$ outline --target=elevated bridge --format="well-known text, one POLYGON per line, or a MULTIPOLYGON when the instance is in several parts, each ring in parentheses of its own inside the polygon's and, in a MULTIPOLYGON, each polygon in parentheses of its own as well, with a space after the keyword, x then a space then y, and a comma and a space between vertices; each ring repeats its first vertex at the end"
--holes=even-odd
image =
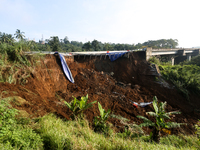
POLYGON ((172 61, 172 66, 174 63, 174 61, 175 57, 179 63, 182 59, 183 61, 183 57, 186 57, 188 61, 190 61, 192 56, 196 56, 200 54, 200 49, 193 48, 177 49, 157 49, 147 48, 146 51, 146 60, 148 61, 151 57, 156 56, 168 56, 172 61))
MULTIPOLYGON (((200 49, 191 48, 179 49, 159 49, 145 48, 147 49, 139 50, 129 50, 111 51, 96 51, 78 52, 67 52, 63 53, 61 52, 64 56, 75 57, 91 57, 99 57, 103 59, 106 59, 106 57, 110 57, 109 53, 116 53, 116 56, 118 52, 119 53, 128 52, 123 56, 128 57, 129 57, 129 53, 132 52, 139 51, 143 51, 144 55, 147 57, 143 59, 146 59, 148 61, 151 57, 156 56, 167 56, 172 62, 172 66, 174 63, 176 58, 176 62, 180 62, 186 60, 190 61, 192 56, 195 56, 200 54, 200 49)), ((46 51, 38 52, 40 51, 33 51, 29 52, 25 52, 28 54, 40 53, 47 54, 54 54, 54 52, 46 51)))

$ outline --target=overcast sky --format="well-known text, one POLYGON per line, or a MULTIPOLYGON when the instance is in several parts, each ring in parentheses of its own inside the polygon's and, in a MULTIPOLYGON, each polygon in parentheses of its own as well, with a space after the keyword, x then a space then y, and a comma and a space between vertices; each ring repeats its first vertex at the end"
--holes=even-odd
POLYGON ((95 39, 102 42, 121 43, 135 44, 144 42, 149 40, 168 39, 170 38, 179 40, 179 47, 193 47, 200 46, 200 0, 0 0, 0 32, 6 32, 4 33, 14 34, 17 28, 26 33, 25 34, 26 38, 33 40, 39 41, 43 34, 44 39, 48 39, 52 36, 57 36, 62 40, 66 35, 70 41, 79 41, 84 42, 91 41, 95 39))

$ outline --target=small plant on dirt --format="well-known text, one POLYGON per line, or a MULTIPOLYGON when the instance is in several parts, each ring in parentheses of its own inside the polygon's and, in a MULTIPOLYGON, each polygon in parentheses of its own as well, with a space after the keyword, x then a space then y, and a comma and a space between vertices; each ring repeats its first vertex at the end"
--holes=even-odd
POLYGON ((73 100, 69 103, 65 101, 64 102, 67 106, 72 112, 73 113, 71 117, 73 120, 74 120, 76 116, 81 117, 79 118, 83 118, 83 111, 84 111, 89 108, 93 106, 94 103, 96 103, 96 101, 89 103, 87 103, 88 99, 88 93, 84 98, 84 96, 79 100, 75 97, 74 96, 74 100, 73 100))
POLYGON ((106 123, 107 119, 108 120, 110 112, 112 111, 109 109, 106 111, 102 108, 101 104, 98 102, 98 107, 100 112, 100 116, 98 116, 94 118, 94 131, 97 132, 102 132, 107 133, 109 129, 109 127, 106 123))
POLYGON ((170 128, 181 127, 179 126, 184 124, 183 123, 171 122, 165 122, 164 118, 165 119, 170 119, 170 115, 176 114, 180 114, 182 112, 177 111, 169 112, 165 112, 165 108, 167 103, 165 102, 158 103, 157 97, 155 95, 153 99, 153 103, 154 111, 156 112, 147 112, 148 115, 155 117, 156 121, 154 122, 153 122, 145 117, 143 116, 136 116, 139 118, 143 119, 144 123, 143 123, 138 126, 143 127, 148 126, 152 126, 154 127, 153 130, 150 135, 151 140, 156 141, 154 142, 159 142, 160 138, 160 131, 166 128, 170 128))

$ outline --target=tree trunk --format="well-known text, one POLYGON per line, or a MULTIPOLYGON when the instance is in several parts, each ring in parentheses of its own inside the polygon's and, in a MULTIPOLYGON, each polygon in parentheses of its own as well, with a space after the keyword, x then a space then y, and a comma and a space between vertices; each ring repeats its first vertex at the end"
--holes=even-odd
POLYGON ((159 143, 160 139, 160 130, 158 130, 155 126, 152 133, 153 135, 152 136, 152 140, 156 142, 157 143, 159 143))

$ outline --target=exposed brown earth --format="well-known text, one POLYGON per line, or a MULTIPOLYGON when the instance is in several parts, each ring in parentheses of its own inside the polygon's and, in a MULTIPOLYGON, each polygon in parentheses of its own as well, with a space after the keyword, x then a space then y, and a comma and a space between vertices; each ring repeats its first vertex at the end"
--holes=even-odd
MULTIPOLYGON (((3 97, 18 96, 26 100, 28 102, 23 102, 21 105, 12 103, 15 108, 25 111, 29 114, 29 117, 38 117, 52 112, 63 118, 70 119, 69 117, 71 113, 62 100, 69 102, 73 99, 72 96, 79 98, 88 94, 89 96, 89 102, 96 101, 100 102, 105 110, 111 109, 114 114, 123 116, 139 125, 143 121, 135 116, 142 115, 147 117, 145 113, 149 111, 153 111, 153 106, 150 105, 143 108, 139 107, 137 108, 131 104, 129 100, 136 102, 148 102, 152 101, 153 96, 157 96, 159 101, 167 101, 168 104, 166 110, 169 111, 180 110, 182 113, 173 117, 170 121, 174 121, 189 124, 186 126, 182 126, 182 129, 178 128, 171 131, 175 133, 179 132, 190 133, 194 131, 193 127, 200 117, 198 111, 200 104, 199 98, 193 94, 190 102, 175 89, 171 89, 155 82, 155 76, 152 75, 149 64, 145 60, 141 59, 142 53, 138 52, 136 53, 131 53, 129 58, 122 57, 113 62, 108 59, 92 58, 87 57, 73 58, 66 58, 67 63, 71 71, 75 81, 74 84, 68 81, 64 75, 61 68, 59 59, 57 55, 46 55, 45 59, 36 67, 25 85, 4 83, 0 83, 0 91, 6 91, 8 92, 3 94, 3 97)), ((95 103, 94 106, 85 111, 86 118, 91 122, 93 121, 94 117, 99 115, 97 103, 95 103)), ((115 126, 121 126, 119 120, 115 119, 108 120, 115 126)))

